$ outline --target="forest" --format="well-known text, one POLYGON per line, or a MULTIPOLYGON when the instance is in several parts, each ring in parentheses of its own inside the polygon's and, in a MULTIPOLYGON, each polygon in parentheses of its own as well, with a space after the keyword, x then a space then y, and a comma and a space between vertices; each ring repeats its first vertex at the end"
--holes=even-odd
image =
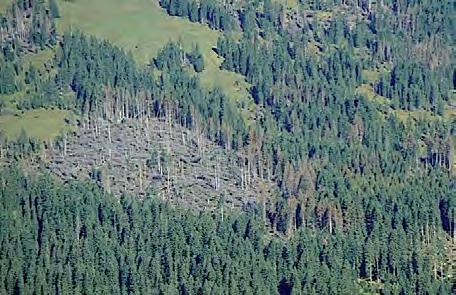
POLYGON ((454 5, 446 1, 414 0, 353 1, 331 0, 297 1, 292 5, 281 1, 161 0, 156 4, 168 15, 206 26, 220 34, 213 50, 222 61, 219 69, 245 78, 247 98, 240 102, 222 87, 207 87, 200 79, 208 68, 207 53, 197 43, 189 48, 180 41, 169 41, 146 63, 138 61, 132 53, 107 39, 96 37, 76 28, 60 30, 62 0, 16 0, 0 15, 0 184, 1 188, 0 215, 0 294, 439 294, 455 293, 456 197, 456 93, 454 5), (33 110, 60 110, 72 115, 65 119, 66 128, 58 137, 41 140, 23 130, 18 136, 7 136, 1 124, 2 116, 17 116, 33 110), (141 188, 127 189, 112 179, 117 162, 131 176, 124 178, 141 188), (112 139, 114 131, 119 138, 137 140, 138 155, 112 139), (198 173, 196 185, 185 184, 185 169, 192 166, 198 173), (79 168, 82 175, 61 176, 67 165, 79 168), (30 58, 50 51, 47 61, 29 62, 30 58), (154 128, 161 130, 156 140, 148 138, 154 128), (102 140, 85 143, 89 135, 102 140))

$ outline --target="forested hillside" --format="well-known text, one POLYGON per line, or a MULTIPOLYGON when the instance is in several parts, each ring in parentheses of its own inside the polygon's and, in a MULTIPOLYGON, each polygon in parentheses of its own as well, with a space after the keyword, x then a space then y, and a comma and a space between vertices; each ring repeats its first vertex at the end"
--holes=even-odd
POLYGON ((13 1, 0 15, 0 155, 4 170, 1 175, 1 244, 0 287, 4 293, 50 293, 275 294, 449 294, 454 291, 456 200, 455 158, 456 136, 456 92, 454 6, 451 2, 426 0, 341 1, 337 0, 289 1, 160 0, 126 2, 116 14, 105 13, 78 26, 78 19, 65 19, 78 11, 90 11, 90 1, 13 1), (159 31, 150 51, 135 38, 117 38, 108 27, 123 10, 132 18, 129 8, 149 5, 158 18, 178 24, 181 37, 170 36, 167 43, 159 31), (192 34, 181 29, 187 25, 202 34, 189 46, 192 34))
POLYGON ((73 182, 65 186, 58 185, 48 177, 33 178, 12 170, 1 174, 1 235, 2 255, 0 261, 0 289, 2 293, 29 294, 33 289, 36 293, 75 294, 148 294, 152 293, 171 294, 251 294, 297 293, 314 294, 355 294, 361 291, 406 294, 450 294, 450 286, 436 267, 438 255, 444 256, 445 251, 440 242, 426 233, 425 241, 421 241, 411 229, 404 230, 399 223, 396 230, 388 235, 378 228, 374 229, 376 239, 364 246, 356 228, 332 234, 305 228, 289 240, 271 239, 265 232, 259 216, 247 214, 225 216, 221 215, 197 214, 181 209, 172 209, 151 197, 140 201, 136 198, 106 196, 94 185, 73 182), (378 250, 382 257, 374 258, 378 250))

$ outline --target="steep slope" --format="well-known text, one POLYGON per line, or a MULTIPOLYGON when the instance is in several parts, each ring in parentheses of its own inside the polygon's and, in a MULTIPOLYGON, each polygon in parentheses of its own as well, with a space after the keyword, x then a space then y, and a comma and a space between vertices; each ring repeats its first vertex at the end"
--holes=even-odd
POLYGON ((145 121, 131 120, 115 124, 100 120, 96 125, 80 128, 72 135, 60 139, 59 148, 49 150, 46 155, 47 161, 46 168, 64 180, 88 178, 94 180, 107 191, 117 195, 126 194, 143 196, 153 192, 165 201, 201 210, 212 210, 218 206, 223 206, 227 208, 248 209, 258 208, 261 203, 270 201, 273 186, 271 182, 252 177, 247 173, 242 164, 243 158, 225 150, 190 130, 156 119, 152 119, 145 121))
POLYGON ((95 1, 89 0, 79 0, 74 2, 64 1, 59 1, 60 9, 62 16, 58 23, 58 27, 61 32, 70 29, 78 29, 100 38, 106 39, 123 48, 130 51, 138 61, 145 64, 150 62, 151 60, 164 45, 170 41, 180 41, 189 51, 196 43, 200 48, 204 56, 205 70, 199 75, 202 82, 207 88, 221 87, 227 95, 241 101, 246 101, 249 95, 246 89, 248 86, 243 77, 235 73, 219 69, 222 61, 214 51, 220 32, 213 30, 206 26, 176 17, 168 16, 163 9, 159 7, 156 1, 146 0, 99 0, 95 1))

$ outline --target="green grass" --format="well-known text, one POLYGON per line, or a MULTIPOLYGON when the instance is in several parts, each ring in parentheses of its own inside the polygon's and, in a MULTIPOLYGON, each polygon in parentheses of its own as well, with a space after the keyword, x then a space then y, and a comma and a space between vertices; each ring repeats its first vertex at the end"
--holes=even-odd
MULTIPOLYGON (((30 66, 32 66, 37 70, 40 77, 39 79, 44 81, 49 79, 53 75, 57 74, 57 69, 53 67, 53 60, 55 53, 55 48, 46 48, 46 49, 39 51, 36 53, 28 53, 21 57, 22 64, 25 70, 20 74, 19 80, 24 81, 25 77, 25 71, 28 71, 30 66)), ((23 85, 26 87, 27 89, 27 85, 23 85)), ((24 96, 24 94, 21 95, 24 96)))
POLYGON ((246 90, 247 84, 241 75, 219 69, 222 61, 213 50, 216 45, 220 32, 215 31, 204 25, 193 23, 185 19, 168 16, 154 0, 77 0, 73 2, 68 2, 60 0, 59 5, 62 18, 58 21, 58 27, 61 32, 71 28, 77 28, 85 32, 110 41, 126 50, 130 50, 137 61, 144 64, 149 62, 164 45, 171 40, 176 41, 180 40, 188 50, 197 42, 204 56, 206 69, 200 75, 202 84, 209 88, 219 86, 229 96, 237 100, 245 99, 248 95, 246 90))
POLYGON ((371 85, 367 84, 363 84, 358 87, 357 88, 357 92, 362 95, 368 99, 377 103, 381 105, 388 106, 392 105, 391 104, 391 100, 376 93, 374 91, 371 85))
POLYGON ((444 110, 444 114, 443 116, 446 120, 450 121, 452 120, 456 120, 456 108, 452 108, 448 107, 444 110))
POLYGON ((294 9, 299 6, 299 4, 298 0, 275 0, 275 2, 279 3, 286 7, 286 8, 293 9, 294 9))
MULTIPOLYGON (((196 42, 202 51, 205 59, 205 70, 199 74, 203 86, 210 88, 218 86, 229 96, 238 102, 249 106, 251 100, 246 89, 248 85, 242 76, 228 71, 220 70, 221 60, 213 51, 220 33, 210 29, 206 26, 175 17, 169 17, 153 0, 78 0, 71 2, 59 0, 59 4, 61 16, 57 23, 60 32, 73 28, 77 28, 87 33, 103 39, 107 39, 119 46, 130 51, 138 62, 144 64, 148 63, 166 43, 172 40, 181 42, 189 50, 196 42)), ((72 117, 71 112, 59 110, 35 110, 20 112, 16 110, 16 105, 26 94, 26 89, 11 95, 0 95, 0 100, 5 102, 3 110, 0 116, 0 130, 9 138, 16 138, 24 129, 29 136, 44 140, 51 139, 72 126, 65 124, 65 118, 72 117)), ((22 61, 25 68, 32 65, 42 73, 46 78, 51 67, 52 58, 55 52, 52 48, 36 53, 31 53, 24 56, 22 61)), ((0 12, 10 5, 10 0, 0 0, 0 12)))
POLYGON ((327 21, 331 19, 333 14, 333 12, 329 11, 316 11, 315 15, 314 15, 317 20, 322 21, 327 21))
MULTIPOLYGON (((45 80, 49 78, 50 73, 56 70, 51 68, 52 59, 55 53, 53 48, 47 48, 47 49, 40 51, 37 53, 28 53, 22 56, 21 57, 21 61, 25 71, 32 65, 38 70, 41 75, 41 79, 45 80)), ((21 90, 16 92, 12 94, 0 94, 0 99, 4 104, 4 108, 10 112, 14 112, 16 109, 16 104, 22 100, 23 98, 27 96, 27 90, 32 92, 35 90, 27 88, 30 88, 26 85, 22 85, 21 90)), ((16 81, 24 81, 24 72, 20 72, 20 74, 16 81)))
POLYGON ((0 0, 0 14, 5 13, 6 11, 11 5, 13 1, 14 0, 0 0))
POLYGON ((46 64, 48 64, 52 63, 53 58, 55 54, 55 53, 54 49, 50 48, 46 48, 46 49, 40 51, 36 53, 28 53, 22 58, 23 62, 23 64, 27 67, 31 65, 32 65, 38 70, 44 70, 46 64))
POLYGON ((369 83, 374 83, 380 79, 381 72, 377 70, 363 70, 362 72, 362 76, 364 80, 369 83))
POLYGON ((367 98, 367 99, 376 103, 381 107, 384 116, 387 116, 389 114, 394 114, 397 118, 403 122, 407 122, 411 118, 414 122, 420 118, 424 118, 427 120, 437 120, 441 118, 441 116, 437 116, 428 111, 424 110, 415 110, 411 111, 401 110, 400 109, 396 110, 393 109, 391 99, 377 94, 373 91, 373 86, 379 79, 381 75, 387 71, 386 67, 381 69, 369 70, 363 70, 362 74, 363 78, 366 83, 362 84, 356 88, 357 92, 367 98))
POLYGON ((12 94, 0 94, 0 101, 4 104, 3 106, 3 110, 7 109, 8 110, 16 110, 16 106, 17 102, 21 100, 24 96, 25 95, 25 91, 20 91, 12 94))
POLYGON ((372 69, 367 69, 362 71, 362 76, 366 83, 373 84, 379 81, 382 76, 387 74, 391 69, 390 70, 390 65, 386 64, 382 64, 372 69))
POLYGON ((9 114, 0 116, 0 130, 10 139, 17 138, 23 130, 25 131, 28 136, 43 140, 53 139, 63 131, 67 131, 72 129, 72 126, 65 123, 65 119, 73 116, 70 111, 46 109, 39 109, 22 112, 17 112, 14 114, 9 114))
POLYGON ((399 109, 395 110, 391 109, 391 113, 397 116, 397 118, 403 122, 405 122, 409 119, 412 118, 410 119, 416 120, 420 118, 424 118, 430 121, 431 120, 435 120, 441 117, 437 116, 436 116, 430 112, 425 110, 412 110, 414 111, 408 110, 403 110, 399 109))

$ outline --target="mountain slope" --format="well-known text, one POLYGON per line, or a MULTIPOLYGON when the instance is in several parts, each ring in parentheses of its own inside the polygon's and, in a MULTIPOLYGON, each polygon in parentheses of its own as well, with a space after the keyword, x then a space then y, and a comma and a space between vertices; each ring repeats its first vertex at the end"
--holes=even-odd
MULTIPOLYGON (((386 0, 380 1, 297 1, 289 7, 280 5, 286 1, 160 0, 161 11, 157 21, 171 19, 181 24, 176 32, 186 35, 186 27, 216 34, 217 41, 204 49, 171 41, 142 61, 140 45, 139 57, 124 50, 133 49, 143 36, 145 44, 154 40, 156 32, 146 30, 148 8, 146 1, 133 0, 111 8, 105 0, 89 3, 85 0, 62 4, 88 20, 83 30, 56 31, 56 22, 64 26, 65 16, 59 20, 55 0, 43 1, 17 1, 0 22, 0 89, 3 116, 18 115, 13 122, 21 122, 20 112, 51 114, 55 111, 75 114, 63 119, 66 127, 77 126, 76 132, 64 132, 54 139, 38 140, 20 131, 18 139, 0 137, 0 158, 6 172, 0 173, 2 227, 0 249, 5 255, 0 266, 0 287, 11 293, 20 291, 33 279, 33 289, 52 288, 77 293, 203 293, 350 294, 444 294, 452 292, 449 246, 455 237, 456 198, 454 160, 455 122, 451 115, 454 97, 454 31, 451 18, 453 6, 445 1, 386 0), (242 102, 227 90, 202 84, 204 57, 208 53, 219 60, 213 70, 244 78, 249 96, 242 102), (44 51, 52 53, 43 65, 28 60, 32 57, 45 56, 44 51), (112 34, 118 23, 129 30, 123 35, 112 34), (40 176, 50 173, 64 182, 40 176), (126 43, 114 45, 118 36, 126 43)), ((207 43, 204 33, 197 42, 207 43)))
POLYGON ((117 195, 127 194, 146 197, 151 193, 170 203, 199 210, 213 210, 221 205, 229 209, 257 209, 265 203, 271 202, 273 183, 265 179, 252 179, 245 170, 242 158, 219 147, 202 136, 189 130, 161 120, 153 119, 143 122, 132 120, 117 124, 99 121, 96 125, 81 128, 74 134, 69 134, 61 138, 57 148, 47 151, 45 164, 48 169, 66 181, 73 179, 92 179, 107 191, 117 195))

